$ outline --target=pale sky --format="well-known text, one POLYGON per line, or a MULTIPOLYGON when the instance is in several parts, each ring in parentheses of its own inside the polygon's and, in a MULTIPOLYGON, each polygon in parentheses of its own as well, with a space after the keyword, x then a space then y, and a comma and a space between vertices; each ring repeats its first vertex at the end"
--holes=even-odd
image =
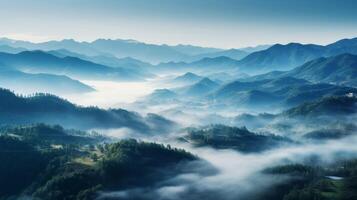
POLYGON ((58 40, 71 38, 81 41, 91 41, 98 38, 125 39, 133 39, 149 43, 162 44, 188 44, 226 48, 233 48, 266 44, 296 42, 325 44, 330 43, 342 38, 357 37, 357 1, 353 0, 0 0, 0 37, 7 37, 38 42, 54 39, 58 40))

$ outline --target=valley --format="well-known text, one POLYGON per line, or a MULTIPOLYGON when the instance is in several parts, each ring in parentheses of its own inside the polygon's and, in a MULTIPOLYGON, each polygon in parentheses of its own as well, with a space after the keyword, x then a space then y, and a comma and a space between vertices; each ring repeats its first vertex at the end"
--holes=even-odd
POLYGON ((92 0, 84 1, 52 0, 44 1, 24 0, 0 1, 0 83, 0 200, 264 200, 357 200, 357 55, 356 2, 332 0, 285 0, 239 0, 192 0, 142 1, 134 0, 102 1, 92 0))

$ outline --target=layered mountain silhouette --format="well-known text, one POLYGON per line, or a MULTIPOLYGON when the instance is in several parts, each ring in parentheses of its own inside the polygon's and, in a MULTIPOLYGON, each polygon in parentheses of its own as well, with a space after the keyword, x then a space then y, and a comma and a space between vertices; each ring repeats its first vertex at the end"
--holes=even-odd
POLYGON ((11 53, 13 54, 23 52, 21 51, 25 51, 28 49, 17 47, 13 47, 6 45, 0 45, 0 52, 11 53))
POLYGON ((189 97, 201 97, 213 91, 219 87, 220 85, 217 83, 208 78, 204 78, 202 79, 196 83, 188 86, 177 89, 177 92, 182 95, 189 97))
POLYGON ((225 50, 216 52, 201 54, 196 55, 191 58, 192 61, 196 61, 200 60, 204 58, 209 58, 224 57, 228 57, 237 60, 239 60, 245 57, 251 53, 238 49, 227 49, 229 50, 225 50))
POLYGON ((265 50, 252 53, 243 59, 239 62, 241 70, 249 72, 266 72, 276 70, 288 70, 303 64, 314 59, 321 57, 335 56, 341 54, 346 53, 357 54, 357 37, 352 39, 347 39, 341 40, 331 44, 324 46, 320 45, 308 44, 290 43, 286 45, 277 44, 265 50))
POLYGON ((347 54, 341 54, 336 56, 324 58, 319 58, 308 62, 304 64, 289 71, 284 72, 282 71, 277 71, 251 77, 245 79, 246 81, 261 80, 274 78, 285 77, 294 77, 304 79, 316 83, 326 83, 350 86, 357 87, 357 55, 347 54))
POLYGON ((42 51, 26 51, 16 54, 0 53, 0 59, 2 64, 17 70, 30 73, 46 73, 60 75, 66 75, 78 79, 86 79, 109 80, 139 80, 145 78, 138 74, 133 71, 127 69, 121 68, 114 68, 73 57, 58 57, 51 54, 46 53, 42 51))
POLYGON ((59 50, 54 50, 46 52, 59 57, 63 58, 68 57, 75 57, 84 60, 96 63, 110 67, 115 68, 120 68, 128 70, 135 73, 139 76, 148 77, 154 77, 155 75, 150 72, 154 66, 149 63, 144 62, 130 57, 120 58, 118 58, 114 56, 108 55, 86 56, 86 55, 73 52, 69 51, 65 49, 57 49, 59 50))
POLYGON ((319 99, 315 101, 305 103, 290 109, 282 113, 282 115, 293 117, 308 117, 325 116, 329 116, 334 117, 342 115, 351 115, 357 113, 357 100, 356 96, 342 95, 344 96, 335 96, 319 99))
POLYGON ((356 93, 357 89, 355 88, 334 85, 322 83, 312 83, 302 79, 298 79, 291 77, 284 77, 276 79, 269 79, 245 82, 237 81, 224 85, 216 90, 215 92, 209 95, 209 98, 217 102, 225 103, 230 105, 245 106, 265 106, 278 105, 284 107, 297 105, 307 101, 315 100, 322 97, 334 95, 344 95, 350 93, 356 93))
POLYGON ((289 72, 284 74, 284 76, 293 76, 298 78, 302 78, 310 81, 317 82, 323 82, 336 84, 347 85, 357 87, 357 55, 347 54, 342 54, 337 56, 317 59, 309 62, 301 66, 296 68, 289 72))
POLYGON ((144 61, 154 63, 185 60, 185 59, 189 59, 194 55, 199 54, 212 53, 218 51, 222 51, 221 49, 211 48, 207 48, 189 45, 175 45, 177 46, 162 45, 148 44, 134 40, 123 40, 119 39, 115 40, 107 39, 99 39, 92 42, 80 42, 70 39, 59 41, 52 41, 40 43, 33 43, 25 41, 11 40, 3 37, 0 41, 0 45, 6 45, 25 48, 31 50, 38 50, 49 51, 53 50, 64 49, 89 56, 108 55, 115 56, 119 58, 130 57, 144 61))
POLYGON ((35 123, 58 124, 70 128, 83 129, 118 128, 122 128, 124 127, 133 129, 142 133, 150 133, 154 132, 159 133, 166 130, 167 127, 174 127, 174 123, 156 115, 150 115, 143 117, 136 113, 121 109, 112 109, 106 110, 95 107, 81 107, 73 104, 66 100, 50 94, 39 94, 27 97, 18 96, 6 89, 0 89, 0 111, 2 114, 0 117, 0 123, 4 124, 15 125, 31 124, 35 123))
POLYGON ((14 90, 20 93, 37 93, 35 92, 51 93, 59 95, 62 94, 76 94, 80 93, 91 92, 95 90, 93 88, 80 82, 81 81, 74 80, 66 76, 61 75, 43 74, 45 73, 33 74, 26 73, 19 71, 15 70, 11 70, 1 69, 0 72, 0 84, 1 86, 9 89, 14 90))
POLYGON ((236 71, 239 63, 239 61, 225 56, 219 56, 221 57, 216 57, 212 58, 206 57, 194 62, 174 62, 162 63, 156 66, 158 70, 167 71, 176 71, 180 72, 185 71, 190 71, 196 73, 215 73, 219 72, 236 71))
POLYGON ((188 72, 175 78, 171 81, 170 82, 174 84, 181 85, 187 85, 192 84, 199 81, 203 79, 204 77, 198 75, 190 72, 188 72))

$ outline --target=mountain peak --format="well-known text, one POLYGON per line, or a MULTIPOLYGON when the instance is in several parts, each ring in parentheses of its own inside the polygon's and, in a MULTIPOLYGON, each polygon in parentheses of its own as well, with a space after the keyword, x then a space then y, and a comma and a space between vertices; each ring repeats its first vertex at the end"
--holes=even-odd
POLYGON ((211 87, 215 87, 219 85, 219 84, 206 77, 204 78, 197 83, 195 84, 198 85, 203 85, 211 87))

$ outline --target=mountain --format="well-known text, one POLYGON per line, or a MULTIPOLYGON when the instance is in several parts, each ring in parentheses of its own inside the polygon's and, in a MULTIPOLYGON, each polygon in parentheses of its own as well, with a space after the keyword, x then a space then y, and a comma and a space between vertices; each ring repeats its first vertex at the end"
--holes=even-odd
POLYGON ((295 86, 300 86, 304 85, 309 84, 309 82, 305 80, 293 78, 291 77, 284 77, 286 78, 274 79, 269 79, 254 81, 247 82, 235 81, 227 84, 221 87, 216 93, 216 97, 225 97, 233 95, 235 93, 243 91, 258 90, 266 91, 268 92, 272 92, 280 90, 286 87, 295 86))
POLYGON ((356 54, 357 54, 357 38, 353 38, 349 39, 343 39, 331 44, 327 45, 326 47, 328 52, 327 56, 332 56, 345 53, 356 54))
POLYGON ((26 94, 38 92, 57 94, 57 95, 64 94, 76 94, 80 93, 91 92, 95 90, 89 86, 82 83, 80 81, 74 80, 66 76, 60 75, 45 74, 41 73, 37 74, 31 74, 18 71, 14 70, 0 70, 0 85, 3 87, 8 88, 15 91, 19 93, 28 93, 26 94))
POLYGON ((265 50, 252 53, 241 60, 240 61, 240 70, 247 72, 259 73, 264 72, 275 70, 285 70, 290 69, 311 60, 316 58, 322 56, 324 52, 324 47, 317 45, 306 45, 295 43, 290 43, 286 45, 277 44, 265 50))
POLYGON ((322 97, 334 95, 344 95, 352 92, 356 94, 357 89, 348 87, 339 86, 328 84, 317 83, 315 84, 302 79, 298 79, 291 77, 283 77, 275 79, 268 79, 253 81, 241 82, 243 81, 235 81, 222 86, 208 97, 213 101, 238 106, 251 106, 252 108, 262 106, 268 108, 274 105, 278 105, 282 107, 299 105, 304 102, 314 100, 322 97))
MULTIPOLYGON (((95 107, 83 107, 77 106, 65 100, 53 95, 47 94, 39 94, 27 97, 17 96, 8 90, 2 89, 0 91, 0 111, 2 114, 0 117, 0 124, 31 124, 35 123, 58 124, 68 128, 85 129, 121 128, 126 127, 137 131, 140 133, 159 133, 165 130, 161 127, 166 127, 165 124, 154 124, 150 121, 155 121, 152 116, 148 116, 148 118, 143 117, 138 114, 121 109, 112 109, 106 110, 95 107)), ((159 120, 162 122, 165 120, 159 120)))
POLYGON ((66 75, 73 78, 80 79, 87 79, 110 80, 139 80, 144 78, 134 72, 126 69, 120 68, 115 68, 109 67, 80 59, 75 57, 66 57, 62 58, 46 53, 42 51, 26 51, 16 54, 0 53, 0 57, 1 63, 14 69, 25 72, 32 73, 46 73, 60 75, 66 75))
POLYGON ((357 56, 350 54, 340 54, 340 55, 324 58, 325 57, 315 59, 293 69, 289 71, 277 71, 250 77, 241 80, 248 81, 255 81, 274 78, 289 77, 294 77, 307 80, 316 83, 326 83, 356 87, 357 87, 357 56))
POLYGON ((25 126, 14 126, 4 127, 0 128, 1 132, 0 137, 9 133, 12 137, 21 138, 25 142, 33 145, 37 145, 45 148, 51 145, 66 145, 70 144, 85 145, 96 144, 100 142, 109 141, 109 138, 106 137, 95 132, 90 133, 83 131, 76 130, 70 129, 72 130, 67 130, 62 127, 58 125, 54 125, 52 126, 40 123, 41 124, 33 124, 25 126))
POLYGON ((314 82, 322 82, 357 87, 357 55, 347 54, 342 54, 337 56, 325 58, 320 58, 306 63, 301 66, 294 69, 288 72, 283 74, 283 76, 293 76, 299 78, 305 79, 314 82))
POLYGON ((191 60, 196 61, 205 58, 209 58, 222 57, 222 56, 231 58, 232 59, 239 60, 243 58, 248 55, 249 55, 249 53, 245 51, 238 49, 230 49, 228 50, 218 51, 209 53, 194 55, 196 56, 192 56, 191 60))
POLYGON ((171 81, 173 84, 186 85, 192 84, 197 82, 203 79, 205 77, 200 76, 190 72, 188 72, 175 78, 171 81))
MULTIPOLYGON (((218 88, 220 85, 217 83, 213 81, 208 78, 204 78, 196 82, 195 82, 186 86, 173 88, 171 89, 157 89, 153 92, 137 102, 137 103, 152 104, 154 105, 159 104, 176 104, 184 102, 189 99, 197 98, 198 97, 202 97, 218 88)), ((192 74, 188 74, 189 77, 192 74)), ((200 101, 202 100, 204 99, 200 99, 200 101)), ((192 103, 194 102, 189 102, 192 103)))
POLYGON ((40 43, 33 43, 24 41, 20 41, 3 38, 0 41, 0 45, 8 45, 14 47, 20 47, 32 50, 39 50, 48 51, 61 49, 65 49, 73 52, 90 56, 106 55, 121 58, 130 57, 141 60, 145 62, 155 63, 175 61, 180 61, 188 59, 195 54, 210 53, 217 51, 221 51, 221 49, 209 48, 187 45, 178 45, 174 46, 164 45, 149 44, 133 40, 126 40, 118 39, 114 40, 108 39, 98 39, 92 42, 80 42, 70 39, 58 41, 51 41, 40 43))
POLYGON ((22 51, 26 51, 28 49, 22 48, 17 48, 6 45, 0 45, 0 52, 10 53, 14 54, 22 52, 22 51))
POLYGON ((124 40, 116 39, 118 40, 102 39, 98 39, 89 44, 90 46, 103 52, 112 54, 115 56, 120 58, 125 57, 131 57, 152 63, 158 63, 163 62, 183 60, 187 55, 176 50, 167 45, 160 45, 148 44, 140 42, 133 40, 124 40))
POLYGON ((301 65, 307 62, 320 57, 325 57, 334 56, 345 53, 357 54, 357 37, 352 39, 347 39, 341 40, 331 44, 324 46, 320 45, 308 44, 290 43, 285 45, 277 44, 272 46, 268 49, 252 53, 246 57, 240 60, 240 68, 243 72, 260 73, 277 70, 281 70, 285 71, 301 65))
POLYGON ((129 70, 139 75, 149 77, 155 77, 153 76, 155 75, 150 72, 154 66, 148 63, 129 57, 122 58, 118 58, 114 56, 108 55, 103 54, 105 55, 88 56, 81 54, 69 51, 65 49, 57 49, 59 50, 54 50, 46 52, 48 53, 61 58, 70 57, 75 57, 88 61, 114 68, 121 68, 129 70))
POLYGON ((249 53, 253 53, 253 52, 265 50, 272 46, 273 45, 259 45, 252 47, 248 47, 240 48, 238 49, 249 53))
POLYGON ((202 146, 208 146, 219 149, 233 149, 244 152, 250 153, 255 152, 259 152, 267 150, 278 147, 285 144, 289 144, 291 141, 286 138, 281 137, 273 135, 262 135, 251 132, 244 127, 240 128, 221 125, 213 125, 215 126, 210 126, 199 129, 194 129, 188 130, 188 133, 180 140, 188 142, 195 146, 201 147, 202 146))
POLYGON ((282 115, 292 117, 306 117, 327 116, 336 117, 342 115, 351 115, 357 113, 357 97, 353 96, 348 96, 335 96, 323 98, 318 100, 306 103, 303 104, 290 109, 284 112, 282 115))
POLYGON ((100 64, 112 67, 121 67, 125 68, 125 66, 133 65, 132 66, 131 68, 142 66, 150 66, 150 64, 148 63, 143 62, 139 60, 128 57, 124 58, 118 58, 114 56, 103 54, 98 55, 94 56, 89 56, 69 51, 65 49, 59 49, 57 50, 53 50, 46 52, 55 56, 63 58, 68 57, 75 57, 79 58, 83 60, 89 61, 100 64))
POLYGON ((169 46, 172 48, 177 51, 190 56, 194 56, 202 54, 208 54, 217 52, 222 51, 222 49, 207 47, 202 47, 190 45, 184 45, 180 44, 175 46, 169 46))
POLYGON ((219 56, 221 57, 209 58, 203 58, 200 60, 192 62, 174 62, 162 63, 156 66, 157 71, 164 71, 185 72, 189 71, 195 73, 206 73, 210 74, 214 73, 232 71, 236 71, 239 63, 238 61, 224 56, 219 56))
POLYGON ((173 148, 169 145, 136 141, 135 139, 125 140, 103 144, 99 141, 93 145, 92 143, 79 143, 64 145, 54 145, 66 137, 68 142, 70 138, 64 134, 60 127, 52 128, 45 127, 47 134, 42 135, 45 136, 60 134, 53 137, 52 143, 46 146, 42 145, 42 140, 29 141, 25 135, 37 135, 44 127, 42 125, 40 130, 36 127, 24 130, 22 127, 17 128, 21 131, 28 131, 28 133, 24 133, 25 137, 17 137, 10 132, 13 130, 6 130, 5 135, 0 137, 0 158, 2 161, 0 175, 0 186, 3 188, 0 191, 0 198, 5 199, 23 199, 25 195, 37 199, 50 199, 54 200, 69 199, 102 199, 104 195, 103 191, 126 190, 132 189, 134 187, 147 187, 158 184, 169 179, 169 177, 176 176, 183 173, 197 173, 197 170, 190 165, 191 162, 203 162, 197 157, 182 149, 173 148))
POLYGON ((189 97, 193 97, 202 96, 207 94, 211 92, 219 87, 219 84, 213 81, 208 78, 203 78, 203 79, 194 84, 181 88, 177 89, 178 93, 179 93, 182 95, 189 97))
POLYGON ((190 63, 188 64, 197 67, 203 68, 218 69, 218 70, 222 68, 227 69, 236 67, 238 63, 238 61, 228 57, 224 56, 219 56, 221 57, 209 58, 204 58, 200 60, 190 63))
POLYGON ((9 38, 1 38, 0 40, 0 44, 3 45, 7 45, 13 47, 18 47, 25 48, 29 50, 38 50, 47 51, 61 49, 66 49, 71 51, 74 52, 91 56, 93 56, 101 54, 106 54, 90 46, 89 43, 85 42, 78 42, 76 41, 71 39, 67 39, 59 41, 51 41, 39 43, 34 43, 26 41, 7 39, 9 38))
POLYGON ((143 101, 146 103, 154 104, 163 103, 173 103, 177 101, 178 94, 173 91, 172 91, 168 89, 156 89, 150 94, 144 97, 142 101, 143 101))

